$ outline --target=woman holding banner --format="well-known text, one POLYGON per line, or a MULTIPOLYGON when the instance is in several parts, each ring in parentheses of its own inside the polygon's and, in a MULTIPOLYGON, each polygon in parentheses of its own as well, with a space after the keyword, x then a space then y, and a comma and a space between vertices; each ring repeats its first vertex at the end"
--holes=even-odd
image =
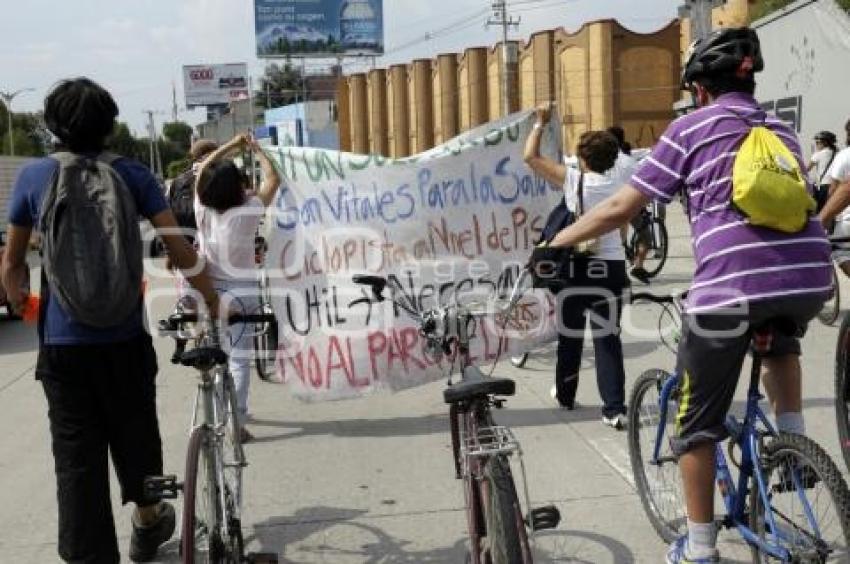
MULTIPOLYGON (((574 256, 569 284, 556 298, 559 304, 557 361, 553 396, 561 406, 569 410, 574 410, 585 328, 589 317, 592 332, 596 361, 597 384, 603 403, 603 423, 619 430, 625 426, 625 380, 622 345, 620 335, 621 296, 628 284, 625 257, 618 229, 599 238, 579 256, 574 256)), ((543 128, 551 118, 551 104, 537 108, 537 120, 526 142, 525 163, 536 173, 554 185, 563 187, 567 206, 575 215, 580 215, 613 194, 621 185, 620 178, 612 172, 619 150, 617 140, 609 133, 602 131, 590 131, 581 136, 577 149, 578 169, 566 166, 562 163, 540 156, 539 151, 543 128)))
MULTIPOLYGON (((195 189, 195 213, 197 224, 197 239, 200 253, 206 258, 209 275, 224 304, 237 313, 256 313, 259 304, 257 273, 255 265, 255 235, 266 209, 273 201, 281 182, 276 169, 268 157, 248 134, 241 134, 213 152, 201 164, 197 174, 195 189), (246 177, 227 156, 244 149, 252 149, 260 161, 263 182, 255 194, 247 191, 246 177)), ((252 436, 244 427, 247 409, 252 351, 251 333, 245 324, 235 324, 230 327, 229 369, 235 384, 242 443, 251 440, 252 436)))

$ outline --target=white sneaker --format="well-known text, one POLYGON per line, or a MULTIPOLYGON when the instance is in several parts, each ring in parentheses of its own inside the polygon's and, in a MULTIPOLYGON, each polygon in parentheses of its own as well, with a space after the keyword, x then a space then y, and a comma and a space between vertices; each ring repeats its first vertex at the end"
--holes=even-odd
POLYGON ((550 392, 550 397, 555 400, 557 400, 557 388, 554 384, 550 389, 549 394, 550 392))
POLYGON ((625 415, 622 414, 618 414, 610 418, 603 415, 602 423, 617 430, 623 430, 626 426, 627 421, 625 415))

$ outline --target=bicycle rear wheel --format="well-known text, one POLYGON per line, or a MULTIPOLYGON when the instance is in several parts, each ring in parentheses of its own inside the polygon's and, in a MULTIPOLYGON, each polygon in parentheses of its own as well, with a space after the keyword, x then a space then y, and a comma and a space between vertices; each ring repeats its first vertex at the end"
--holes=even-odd
POLYGON ((213 435, 212 429, 205 425, 194 428, 190 436, 187 453, 183 492, 184 496, 180 550, 184 564, 204 564, 221 562, 224 552, 218 523, 220 522, 217 505, 218 493, 215 476, 210 471, 212 465, 209 459, 213 435))
POLYGON ((486 495, 482 496, 486 503, 485 510, 486 542, 485 556, 489 553, 489 563, 494 564, 522 564, 526 561, 523 556, 523 543, 520 535, 525 534, 518 497, 507 457, 497 454, 488 458, 483 469, 483 484, 486 489, 486 495))
POLYGON ((824 324, 829 326, 833 325, 838 318, 840 313, 840 296, 839 281, 837 269, 833 267, 833 284, 834 292, 832 297, 826 302, 821 310, 818 314, 818 319, 824 324))
POLYGON ((643 373, 634 384, 629 405, 628 441, 631 464, 636 487, 644 509, 654 529, 665 542, 672 542, 684 533, 687 527, 687 520, 677 459, 670 450, 669 439, 674 432, 674 421, 677 408, 677 390, 674 390, 666 406, 666 414, 662 413, 660 402, 662 386, 673 376, 663 370, 650 370, 643 373), (652 461, 657 440, 661 443, 658 461, 652 461), (659 428, 663 432, 659 438, 659 428))
MULTIPOLYGON (((657 219, 653 219, 649 226, 651 242, 646 258, 644 262, 644 267, 650 278, 657 276, 662 269, 667 260, 669 249, 669 241, 665 223, 657 219)), ((637 242, 634 242, 634 248, 636 248, 637 242)))
MULTIPOLYGON (((850 493, 837 467, 822 448, 808 437, 783 433, 767 443, 761 453, 762 471, 768 490, 768 500, 764 499, 755 485, 751 488, 750 503, 750 528, 765 541, 782 547, 790 553, 792 562, 848 562, 850 558, 850 493), (776 525, 772 528, 768 511, 776 525)), ((779 561, 753 547, 753 563, 762 564, 779 561)))

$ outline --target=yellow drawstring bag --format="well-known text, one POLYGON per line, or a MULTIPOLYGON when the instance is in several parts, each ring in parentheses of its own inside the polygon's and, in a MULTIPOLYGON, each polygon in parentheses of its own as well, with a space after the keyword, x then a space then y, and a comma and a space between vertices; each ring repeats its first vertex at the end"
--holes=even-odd
POLYGON ((733 169, 732 205, 745 216, 750 224, 789 233, 799 232, 805 227, 816 208, 816 202, 808 192, 805 178, 797 160, 788 148, 775 133, 763 126, 754 126, 746 137, 737 154, 733 169))

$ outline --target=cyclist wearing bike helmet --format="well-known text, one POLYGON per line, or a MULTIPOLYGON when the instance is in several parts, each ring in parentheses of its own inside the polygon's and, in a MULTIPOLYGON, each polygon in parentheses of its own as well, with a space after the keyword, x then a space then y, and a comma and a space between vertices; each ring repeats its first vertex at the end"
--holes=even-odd
POLYGON ((816 147, 816 151, 812 156, 807 166, 807 171, 811 174, 814 168, 815 196, 818 212, 822 209, 828 198, 830 185, 826 178, 827 173, 836 156, 838 151, 836 145, 837 139, 835 134, 829 131, 820 131, 815 135, 814 139, 816 147))
MULTIPOLYGON (((820 222, 812 218, 798 233, 788 233, 752 225, 731 205, 732 173, 737 151, 756 123, 773 131, 794 155, 801 170, 805 168, 796 134, 787 124, 762 110, 754 97, 755 74, 764 68, 758 36, 751 28, 720 29, 691 46, 681 86, 691 92, 699 109, 673 121, 627 185, 555 237, 552 245, 569 247, 625 223, 653 198, 667 204, 681 191, 687 197, 696 267, 688 300, 678 357, 683 383, 673 449, 679 458, 688 516, 688 533, 671 545, 666 558, 669 563, 718 563, 714 517, 715 443, 727 437, 724 422, 750 341, 748 326, 780 316, 793 319, 800 329, 817 314, 831 288, 830 248, 820 222)), ((777 415, 777 426, 782 432, 805 432, 801 408, 800 344, 798 339, 777 333, 766 362, 765 386, 777 415)))

